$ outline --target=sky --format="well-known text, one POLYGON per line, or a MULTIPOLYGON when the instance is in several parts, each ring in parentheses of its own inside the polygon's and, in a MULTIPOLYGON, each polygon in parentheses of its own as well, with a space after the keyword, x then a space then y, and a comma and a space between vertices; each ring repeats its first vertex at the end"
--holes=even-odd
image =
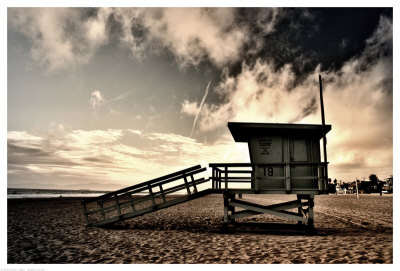
POLYGON ((217 162, 250 162, 246 143, 235 143, 227 127, 227 121, 321 124, 318 75, 322 75, 326 123, 333 126, 326 138, 330 178, 345 181, 366 178, 372 173, 383 179, 393 174, 393 16, 391 8, 7 8, 7 187, 110 190, 124 187, 195 165, 217 162))

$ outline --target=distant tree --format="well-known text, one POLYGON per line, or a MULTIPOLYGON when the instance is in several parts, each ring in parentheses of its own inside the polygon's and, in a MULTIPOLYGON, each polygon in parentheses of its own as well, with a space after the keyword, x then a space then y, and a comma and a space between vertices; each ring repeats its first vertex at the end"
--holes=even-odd
POLYGON ((337 179, 334 179, 334 185, 337 186, 337 179))
POLYGON ((373 187, 378 185, 378 181, 379 181, 377 176, 375 174, 371 174, 370 176, 369 174, 369 179, 371 183, 372 188, 373 187))
POLYGON ((336 187, 331 183, 329 183, 328 186, 328 193, 336 193, 336 187))

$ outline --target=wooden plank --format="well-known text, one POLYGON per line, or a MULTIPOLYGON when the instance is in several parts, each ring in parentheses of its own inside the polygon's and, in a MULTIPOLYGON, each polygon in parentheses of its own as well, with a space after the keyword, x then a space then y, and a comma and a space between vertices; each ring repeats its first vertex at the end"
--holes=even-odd
POLYGON ((192 194, 191 193, 187 179, 185 175, 183 175, 184 180, 187 192, 188 195, 192 194))
POLYGON ((246 180, 251 181, 251 177, 249 175, 248 177, 244 176, 232 176, 232 177, 228 175, 228 176, 221 177, 221 179, 226 180, 246 180))
POLYGON ((100 212, 103 220, 106 219, 104 209, 103 210, 104 206, 103 208, 103 204, 104 203, 100 202, 98 204, 100 207, 100 212))
POLYGON ((257 166, 255 165, 262 167, 277 166, 281 166, 283 167, 289 162, 291 166, 316 166, 327 165, 330 163, 328 162, 303 162, 285 161, 286 162, 268 163, 256 163, 258 164, 252 163, 210 163, 209 165, 210 167, 218 169, 220 167, 248 167, 257 166))
POLYGON ((253 165, 250 163, 210 163, 209 166, 212 167, 223 167, 227 166, 232 167, 248 167, 253 165))
POLYGON ((270 181, 277 180, 284 180, 287 178, 285 177, 275 177, 261 176, 263 177, 258 177, 258 180, 263 180, 267 181, 272 180, 270 181))
POLYGON ((239 179, 232 180, 227 179, 228 183, 251 183, 250 177, 249 179, 248 179, 239 180, 241 179, 237 180, 239 179))
POLYGON ((257 192, 259 189, 259 183, 258 170, 258 166, 255 166, 254 169, 254 190, 257 192))
POLYGON ((232 215, 230 216, 234 219, 237 219, 246 217, 251 216, 262 214, 263 213, 253 211, 245 210, 241 210, 243 211, 238 211, 236 212, 232 215))
MULTIPOLYGON (((301 203, 303 202, 298 202, 298 200, 292 200, 294 201, 285 202, 277 204, 265 206, 262 207, 267 208, 274 211, 279 211, 288 210, 304 206, 308 206, 308 204, 307 202, 301 203)), ((263 205, 258 205, 261 206, 263 205)))
POLYGON ((123 215, 121 213, 121 208, 119 202, 118 196, 116 194, 114 195, 115 199, 115 203, 117 208, 118 216, 119 216, 123 215))
POLYGON ((291 185, 290 172, 290 167, 288 163, 285 168, 285 173, 286 182, 285 184, 286 190, 288 193, 291 189, 291 185))
POLYGON ((193 184, 194 192, 195 193, 197 193, 197 189, 194 177, 193 175, 190 175, 191 179, 191 184, 193 184))
POLYGON ((225 167, 224 172, 225 179, 224 177, 225 181, 225 190, 229 189, 228 188, 228 167, 225 167))
POLYGON ((318 176, 298 176, 294 177, 291 177, 292 180, 314 180, 318 179, 318 176))
POLYGON ((311 197, 308 200, 308 225, 312 227, 313 225, 314 213, 313 215, 314 200, 313 196, 309 196, 311 197))
POLYGON ((228 170, 228 173, 235 173, 246 174, 250 174, 254 171, 250 170, 228 170))
POLYGON ((318 176, 319 174, 318 183, 318 190, 322 190, 323 189, 322 186, 323 170, 322 167, 318 167, 318 176))
POLYGON ((300 206, 305 206, 308 204, 306 203, 300 203, 296 200, 292 200, 294 201, 290 201, 276 204, 266 206, 264 206, 276 211, 282 210, 286 210, 296 208, 300 206))
POLYGON ((166 202, 166 199, 164 191, 161 184, 160 186, 159 184, 159 188, 161 192, 161 197, 162 195, 163 202, 166 202))
POLYGON ((226 194, 224 194, 224 216, 223 221, 224 223, 228 223, 229 219, 228 218, 228 212, 229 202, 228 198, 226 194))
POLYGON ((215 189, 215 168, 212 168, 212 178, 211 176, 212 189, 215 189))
MULTIPOLYGON (((186 185, 185 184, 181 184, 181 185, 174 187, 169 188, 164 190, 164 194, 168 194, 179 191, 180 190, 182 190, 186 188, 186 185)), ((206 182, 207 182, 209 181, 203 178, 202 178, 198 180, 196 180, 196 184, 200 184, 206 182)), ((189 185, 190 187, 190 184, 189 185)))
POLYGON ((267 208, 264 206, 252 203, 242 201, 238 200, 233 200, 229 203, 237 207, 252 211, 273 215, 286 218, 297 221, 302 221, 307 222, 307 218, 302 217, 295 213, 292 213, 284 211, 277 211, 271 210, 267 208))
POLYGON ((154 195, 152 189, 151 185, 149 183, 148 187, 150 196, 151 196, 152 205, 155 206, 156 204, 154 195))
POLYGON ((134 200, 132 196, 132 194, 128 194, 130 199, 130 203, 133 213, 136 209, 135 208, 135 204, 134 200))
POLYGON ((89 221, 88 214, 86 206, 86 203, 84 202, 82 202, 83 211, 86 225, 87 226, 89 225, 89 221))

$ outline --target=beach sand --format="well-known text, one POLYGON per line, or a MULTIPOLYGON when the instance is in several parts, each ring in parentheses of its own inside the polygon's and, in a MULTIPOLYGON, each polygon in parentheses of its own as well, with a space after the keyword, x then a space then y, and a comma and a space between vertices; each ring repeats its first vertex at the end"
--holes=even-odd
MULTIPOLYGON (((307 234, 303 231, 295 230, 273 230, 265 226, 239 226, 230 233, 222 233, 223 199, 221 195, 210 195, 205 197, 165 209, 127 221, 129 228, 106 229, 93 227, 85 227, 83 214, 80 203, 81 199, 67 198, 45 199, 8 199, 8 209, 7 260, 9 264, 48 263, 261 263, 393 263, 393 232, 392 213, 393 207, 391 195, 362 195, 358 201, 355 195, 316 195, 314 213, 315 234, 307 234)), ((294 199, 295 195, 259 195, 255 197, 244 195, 244 199, 265 204, 272 204, 294 199)), ((292 222, 266 215, 261 215, 241 220, 245 222, 292 222)))

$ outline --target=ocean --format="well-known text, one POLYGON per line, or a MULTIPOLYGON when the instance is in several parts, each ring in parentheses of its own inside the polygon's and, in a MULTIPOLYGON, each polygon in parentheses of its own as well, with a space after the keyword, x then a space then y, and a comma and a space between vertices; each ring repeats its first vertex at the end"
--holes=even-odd
POLYGON ((96 197, 109 192, 110 191, 103 191, 81 190, 72 190, 50 189, 37 189, 15 188, 7 188, 7 199, 20 198, 48 198, 71 197, 96 197))

